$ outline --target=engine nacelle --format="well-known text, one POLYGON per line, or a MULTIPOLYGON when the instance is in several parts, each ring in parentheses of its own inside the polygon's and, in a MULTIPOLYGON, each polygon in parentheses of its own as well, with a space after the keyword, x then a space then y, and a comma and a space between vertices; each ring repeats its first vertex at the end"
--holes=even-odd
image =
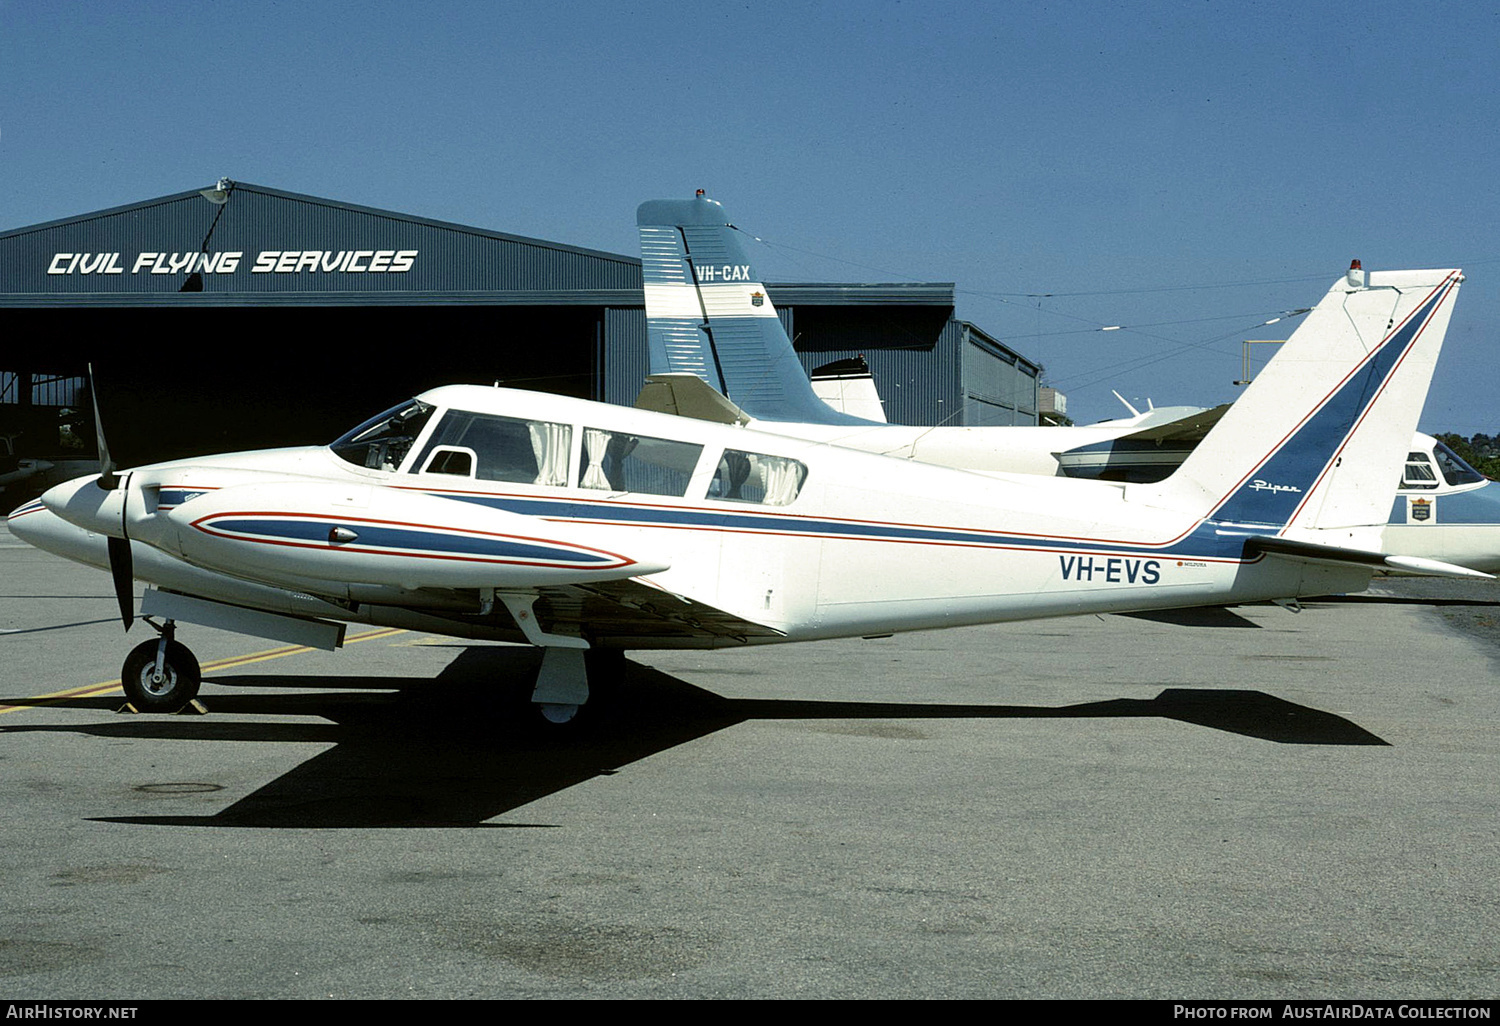
POLYGON ((152 512, 150 501, 138 515, 127 516, 129 535, 204 568, 270 584, 299 587, 306 581, 388 586, 396 588, 511 589, 605 581, 659 572, 669 567, 666 561, 635 558, 614 551, 605 530, 584 525, 557 523, 480 505, 408 491, 358 484, 283 482, 234 485, 189 496, 180 504, 152 512))

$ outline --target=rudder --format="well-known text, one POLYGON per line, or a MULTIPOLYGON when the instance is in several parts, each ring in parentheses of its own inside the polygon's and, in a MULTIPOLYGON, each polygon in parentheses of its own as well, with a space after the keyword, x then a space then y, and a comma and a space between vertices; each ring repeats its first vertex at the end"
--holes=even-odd
POLYGON ((1365 527, 1385 523, 1411 435, 1416 428, 1462 276, 1456 269, 1365 273, 1353 269, 1332 288, 1241 397, 1175 473, 1156 485, 1131 486, 1126 495, 1133 501, 1204 512, 1214 522, 1285 532, 1365 527))
POLYGON ((643 275, 652 374, 693 372, 758 420, 855 425, 867 422, 836 412, 817 397, 742 242, 718 203, 701 196, 693 200, 651 200, 638 207, 637 220, 641 238, 643 275))

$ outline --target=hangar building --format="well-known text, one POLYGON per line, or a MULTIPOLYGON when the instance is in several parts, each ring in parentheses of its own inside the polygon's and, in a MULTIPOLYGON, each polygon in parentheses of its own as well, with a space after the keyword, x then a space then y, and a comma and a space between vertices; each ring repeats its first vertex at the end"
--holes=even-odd
MULTIPOLYGON (((0 354, 0 482, 22 457, 94 459, 94 434, 85 374, 91 362, 113 456, 123 465, 212 452, 329 440, 371 414, 425 388, 458 381, 491 382, 630 404, 648 368, 640 262, 636 258, 227 181, 214 186, 0 233, 0 298, 11 342, 0 354)), ((971 325, 955 320, 952 284, 805 284, 767 287, 808 370, 849 357, 866 357, 893 423, 1035 424, 1039 367, 971 325)))

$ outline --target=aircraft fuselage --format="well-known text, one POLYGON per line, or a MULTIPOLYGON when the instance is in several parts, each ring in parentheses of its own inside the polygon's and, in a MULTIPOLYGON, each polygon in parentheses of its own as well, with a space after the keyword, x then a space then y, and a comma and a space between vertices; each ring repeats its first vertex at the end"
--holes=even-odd
MULTIPOLYGON (((588 588, 625 577, 698 600, 777 632, 745 640, 810 640, 1083 613, 1289 597, 1363 588, 1368 571, 1245 556, 1245 537, 1266 531, 1207 523, 1191 514, 1128 502, 1120 485, 1055 478, 975 474, 754 431, 536 393, 453 385, 422 397, 431 408, 419 430, 399 444, 376 440, 180 461, 139 468, 114 492, 75 481, 71 499, 49 492, 48 507, 32 503, 11 514, 11 530, 42 548, 105 567, 104 534, 133 538, 137 576, 164 588, 295 615, 443 629, 472 636, 516 637, 516 626, 498 606, 483 616, 485 590, 588 588)), ((608 627, 590 631, 594 644, 621 647, 711 647, 733 642, 722 636, 608 634, 608 627)))

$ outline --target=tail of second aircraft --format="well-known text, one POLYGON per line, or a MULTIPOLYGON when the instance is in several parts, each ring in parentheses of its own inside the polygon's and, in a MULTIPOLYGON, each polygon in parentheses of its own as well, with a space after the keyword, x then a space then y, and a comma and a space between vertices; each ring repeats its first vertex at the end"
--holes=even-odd
POLYGON ((701 196, 695 199, 649 201, 639 206, 637 218, 641 238, 644 287, 652 374, 689 372, 703 379, 753 417, 773 421, 858 425, 868 422, 837 412, 817 397, 744 246, 738 230, 729 224, 720 204, 701 196))
POLYGON ((1367 528, 1385 523, 1463 276, 1456 270, 1362 272, 1357 266, 1336 284, 1176 472, 1160 483, 1129 486, 1127 499, 1194 512, 1205 510, 1219 531, 1362 549, 1379 547, 1367 528))

